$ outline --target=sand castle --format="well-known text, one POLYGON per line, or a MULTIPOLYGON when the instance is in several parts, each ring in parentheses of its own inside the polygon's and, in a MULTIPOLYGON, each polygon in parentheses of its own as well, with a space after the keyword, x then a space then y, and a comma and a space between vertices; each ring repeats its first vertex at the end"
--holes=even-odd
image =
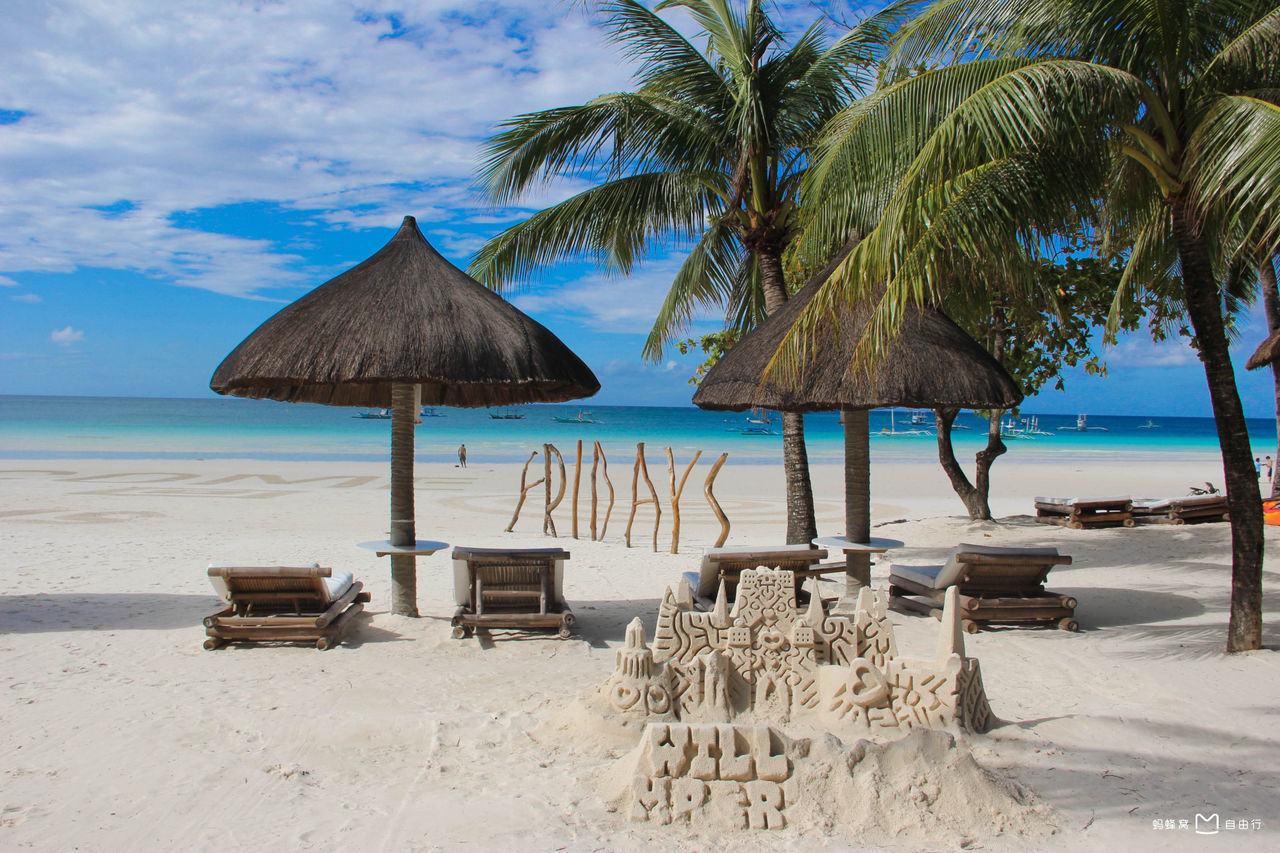
POLYGON ((647 724, 635 754, 630 786, 619 802, 632 820, 710 820, 729 827, 778 828, 786 824, 784 810, 799 798, 790 781, 794 767, 792 741, 773 725, 808 716, 836 733, 882 740, 896 739, 916 730, 957 728, 983 733, 992 721, 977 659, 966 657, 955 589, 947 595, 936 656, 931 662, 899 658, 884 595, 863 588, 853 617, 826 615, 816 595, 803 610, 798 606, 792 571, 760 569, 742 572, 736 603, 730 610, 723 583, 712 611, 696 611, 688 582, 667 589, 660 607, 654 646, 649 648, 641 620, 631 621, 613 675, 598 689, 606 714, 647 724))
POLYGON ((853 617, 827 615, 815 596, 804 610, 797 606, 793 573, 785 570, 750 570, 743 572, 735 605, 730 611, 723 586, 712 611, 695 610, 688 583, 667 590, 661 603, 654 645, 650 650, 639 618, 627 628, 626 644, 618 653, 616 670, 600 689, 609 713, 656 722, 719 723, 746 721, 785 723, 798 716, 816 715, 834 731, 865 736, 894 736, 915 727, 986 731, 992 719, 977 660, 966 656, 954 589, 946 598, 936 658, 926 661, 899 658, 884 595, 863 588, 853 617))

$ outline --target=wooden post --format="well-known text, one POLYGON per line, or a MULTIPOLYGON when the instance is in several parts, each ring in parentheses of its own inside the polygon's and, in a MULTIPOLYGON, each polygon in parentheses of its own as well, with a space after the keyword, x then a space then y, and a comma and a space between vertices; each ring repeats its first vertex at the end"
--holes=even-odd
POLYGON ((602 474, 609 493, 609 501, 600 531, 600 539, 602 542, 607 531, 607 527, 615 501, 615 491, 608 473, 608 467, 607 458, 599 442, 595 442, 595 447, 599 449, 602 469, 602 474))
POLYGON ((596 478, 600 452, 599 442, 593 442, 592 463, 590 478, 591 497, 590 532, 591 541, 597 541, 597 517, 598 503, 596 478))
POLYGON ((723 452, 712 467, 704 484, 704 495, 721 525, 721 533, 714 546, 718 548, 724 545, 730 530, 730 522, 713 494, 713 486, 714 480, 721 468, 727 460, 728 454, 723 452))
POLYGON ((564 497, 567 480, 563 458, 557 448, 551 444, 544 444, 545 486, 546 501, 544 507, 544 534, 549 533, 553 536, 558 536, 552 514, 564 497), (550 461, 552 453, 556 456, 560 476, 558 489, 555 499, 551 498, 551 465, 550 461))
POLYGON ((670 553, 674 554, 678 553, 680 530, 680 520, 679 501, 689 475, 699 459, 702 451, 698 450, 686 469, 680 481, 679 489, 676 488, 674 461, 671 448, 667 446, 666 450, 671 492, 671 503, 673 519, 673 526, 672 541, 670 553))
POLYGON ((550 444, 544 443, 543 447, 544 465, 544 514, 543 531, 545 536, 548 532, 551 522, 549 509, 551 501, 551 465, 550 444))
MULTIPOLYGON (((391 519, 389 541, 392 546, 413 546, 416 541, 413 474, 414 458, 414 417, 418 411, 419 385, 395 382, 392 387, 391 459, 391 519)), ((415 617, 419 615, 416 602, 416 557, 412 554, 391 554, 392 593, 392 614, 415 617)))
POLYGON ((660 524, 661 510, 656 491, 648 474, 647 465, 644 454, 644 443, 640 441, 637 445, 637 457, 633 471, 632 496, 632 505, 624 537, 627 547, 630 547, 630 534, 637 508, 641 505, 653 503, 655 511, 655 519, 653 537, 653 551, 658 551, 657 543, 660 524), (651 497, 637 500, 637 495, 639 479, 642 474, 651 497))
POLYGON ((505 532, 512 532, 515 525, 518 519, 519 513, 526 498, 528 492, 543 482, 542 478, 527 486, 526 485, 527 473, 530 465, 534 458, 536 458, 537 452, 532 450, 530 457, 526 462, 522 472, 520 488, 520 495, 512 519, 505 532))
MULTIPOLYGON (((869 412, 863 409, 842 411, 846 463, 845 476, 846 527, 845 538, 854 542, 865 543, 870 540, 870 471, 869 448, 869 412)), ((846 554, 846 595, 852 602, 856 597, 859 589, 870 586, 870 554, 866 552, 846 554)))
POLYGON ((572 538, 576 539, 579 538, 578 518, 578 502, 582 463, 582 440, 578 439, 576 443, 576 453, 575 476, 574 486, 572 494, 572 507, 571 530, 572 538))

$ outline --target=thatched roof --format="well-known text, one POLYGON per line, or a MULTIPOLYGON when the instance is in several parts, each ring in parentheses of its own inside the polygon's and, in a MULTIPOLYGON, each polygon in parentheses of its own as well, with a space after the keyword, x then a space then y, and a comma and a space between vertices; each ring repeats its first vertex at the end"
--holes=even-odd
POLYGON ((1264 340, 1246 362, 1246 369, 1255 370, 1274 363, 1280 359, 1280 331, 1277 331, 1264 340))
POLYGON ((552 333, 451 264, 426 241, 412 217, 406 217, 396 236, 372 257, 308 293, 267 320, 228 355, 213 375, 210 387, 219 394, 344 406, 391 407, 391 383, 421 384, 423 404, 468 407, 535 402, 558 402, 593 395, 600 385, 590 369, 552 333))
POLYGON ((775 380, 762 384, 760 376, 803 311, 832 272, 843 254, 731 349, 706 375, 692 401, 705 409, 740 411, 754 407, 785 411, 861 410, 884 406, 978 408, 1011 408, 1024 398, 1015 381, 987 351, 946 316, 936 310, 910 307, 894 345, 872 371, 853 365, 853 354, 874 308, 868 303, 841 315, 838 340, 828 336, 814 347, 797 389, 783 387, 775 380))

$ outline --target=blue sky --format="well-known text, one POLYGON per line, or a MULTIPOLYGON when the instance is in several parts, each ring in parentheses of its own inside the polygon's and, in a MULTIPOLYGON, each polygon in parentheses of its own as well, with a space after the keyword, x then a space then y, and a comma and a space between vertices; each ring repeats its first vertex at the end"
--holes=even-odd
MULTIPOLYGON (((629 86, 629 73, 589 19, 569 4, 528 0, 422 0, 418 2, 176 2, 172 0, 64 0, 9 5, 0 35, 0 393, 195 397, 209 395, 207 380, 226 353, 282 305, 375 252, 410 213, 439 251, 463 268, 486 237, 582 187, 560 184, 520 208, 491 209, 473 185, 478 146, 497 123, 517 113, 573 103, 629 86)), ((588 362, 602 381, 599 404, 685 405, 693 390, 685 381, 700 359, 675 353, 658 365, 641 361, 640 345, 680 258, 663 252, 626 280, 580 265, 561 268, 511 294, 513 302, 552 329, 588 362)), ((1112 371, 1106 379, 1068 373, 1066 392, 1046 392, 1024 408, 1049 413, 1208 415, 1209 403, 1200 366, 1184 343, 1153 344, 1139 334, 1104 353, 1112 371)), ((1274 391, 1269 372, 1243 373, 1238 377, 1249 415, 1274 415, 1274 391)), ((1256 311, 1246 321, 1236 352, 1239 366, 1266 332, 1256 311)), ((782 12, 796 22, 814 15, 808 3, 796 2, 782 12)), ((712 330, 718 318, 708 315, 693 330, 712 330)))

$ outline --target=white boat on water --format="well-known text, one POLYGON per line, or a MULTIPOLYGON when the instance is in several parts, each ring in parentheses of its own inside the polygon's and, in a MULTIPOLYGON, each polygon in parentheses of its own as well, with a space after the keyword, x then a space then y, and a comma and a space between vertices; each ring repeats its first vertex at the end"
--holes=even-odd
POLYGON ((352 416, 361 419, 391 419, 392 415, 390 409, 381 409, 375 412, 359 412, 352 416))
MULTIPOLYGON (((931 436, 935 434, 929 429, 921 429, 917 428, 902 430, 896 429, 895 408, 890 407, 890 423, 889 427, 881 429, 878 435, 884 437, 898 437, 931 436)), ((912 422, 915 423, 914 417, 912 422)))
POLYGON ((1078 414, 1075 426, 1064 426, 1056 428, 1060 431, 1077 431, 1081 432, 1088 431, 1109 431, 1106 427, 1088 426, 1087 421, 1087 415, 1083 414, 1078 414))
POLYGON ((746 424, 737 431, 744 435, 778 435, 779 433, 774 427, 773 415, 763 410, 754 410, 751 417, 746 418, 746 424))

